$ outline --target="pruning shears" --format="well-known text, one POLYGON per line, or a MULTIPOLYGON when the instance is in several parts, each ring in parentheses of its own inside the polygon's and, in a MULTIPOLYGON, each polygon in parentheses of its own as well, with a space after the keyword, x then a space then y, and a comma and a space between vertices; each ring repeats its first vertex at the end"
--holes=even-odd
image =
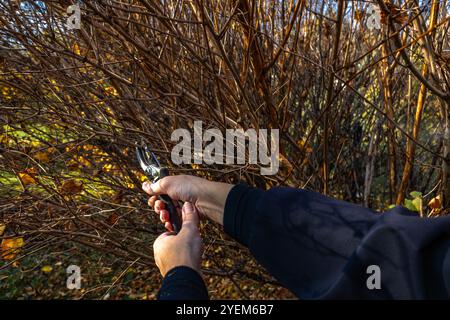
MULTIPOLYGON (((137 159, 142 169, 149 180, 153 183, 164 177, 169 175, 169 170, 165 167, 161 167, 160 163, 153 152, 151 152, 150 147, 142 143, 136 146, 136 153, 137 159)), ((177 233, 181 230, 181 223, 180 218, 177 211, 177 208, 174 202, 168 195, 164 194, 157 197, 164 202, 169 213, 169 219, 173 227, 174 232, 177 233)))

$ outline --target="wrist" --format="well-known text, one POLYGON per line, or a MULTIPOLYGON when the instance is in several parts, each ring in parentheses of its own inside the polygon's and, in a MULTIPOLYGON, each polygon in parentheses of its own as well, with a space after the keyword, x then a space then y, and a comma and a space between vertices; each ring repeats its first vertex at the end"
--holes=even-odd
POLYGON ((198 264, 192 262, 192 261, 187 260, 185 261, 184 261, 176 263, 169 265, 163 270, 161 270, 161 273, 164 278, 171 270, 181 267, 187 267, 195 271, 200 275, 202 275, 201 268, 198 264))
POLYGON ((188 246, 187 247, 165 248, 166 254, 161 254, 160 250, 155 254, 155 259, 163 277, 171 270, 177 267, 185 266, 195 270, 201 275, 201 253, 196 254, 196 250, 192 251, 195 245, 191 243, 190 244, 184 240, 181 241, 188 246), (167 252, 171 252, 168 254, 167 252))
POLYGON ((225 205, 228 194, 234 185, 225 183, 215 182, 208 181, 206 184, 201 187, 202 192, 202 196, 199 197, 196 204, 205 215, 210 219, 222 225, 223 225, 223 220, 225 205))

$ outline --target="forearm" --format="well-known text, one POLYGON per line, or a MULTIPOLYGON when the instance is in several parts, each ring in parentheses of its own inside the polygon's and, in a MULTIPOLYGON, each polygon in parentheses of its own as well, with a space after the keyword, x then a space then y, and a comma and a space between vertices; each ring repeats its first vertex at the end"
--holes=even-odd
POLYGON ((225 231, 241 243, 248 247, 254 256, 275 278, 301 298, 315 298, 322 295, 338 277, 342 269, 360 241, 359 235, 365 233, 376 217, 370 210, 342 202, 338 202, 332 199, 319 194, 298 189, 286 188, 278 188, 265 192, 261 190, 240 185, 231 190, 226 203, 224 222, 225 231), (357 223, 363 219, 363 224, 357 223))
POLYGON ((199 183, 199 185, 195 187, 197 190, 201 190, 201 194, 198 198, 195 203, 196 207, 206 216, 210 219, 222 225, 223 225, 224 209, 228 193, 232 189, 234 185, 225 183, 218 182, 214 182, 202 179, 198 179, 193 183, 199 183))
POLYGON ((450 273, 450 263, 442 263, 449 247, 444 243, 449 242, 450 218, 422 219, 401 207, 396 208, 385 214, 378 214, 360 206, 337 200, 310 191, 288 188, 276 188, 266 192, 240 185, 231 189, 226 202, 224 217, 224 228, 227 233, 249 248, 256 259, 284 286, 301 298, 406 298, 445 297, 450 292, 441 285, 439 289, 424 287, 430 283, 443 283, 445 279, 434 281, 427 279, 432 274, 442 275, 450 273), (382 290, 369 290, 366 282, 369 276, 366 269, 371 265, 378 265, 382 271, 382 290), (432 266, 430 261, 440 261, 432 266), (425 258, 438 255, 436 259, 425 258))

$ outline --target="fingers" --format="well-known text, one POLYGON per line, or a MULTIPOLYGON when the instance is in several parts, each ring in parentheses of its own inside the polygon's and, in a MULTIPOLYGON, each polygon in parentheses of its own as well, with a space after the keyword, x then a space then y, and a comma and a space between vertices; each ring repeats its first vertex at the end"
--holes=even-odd
POLYGON ((187 175, 177 175, 175 176, 167 176, 163 178, 158 180, 152 184, 148 181, 144 182, 142 186, 143 190, 147 193, 152 196, 166 194, 175 201, 179 200, 186 201, 195 202, 198 196, 199 189, 197 183, 194 181, 207 181, 200 178, 195 178, 191 176, 187 175))
POLYGON ((170 217, 168 212, 166 209, 166 205, 163 201, 159 200, 154 201, 153 200, 151 204, 149 199, 149 205, 154 208, 155 212, 156 213, 160 215, 160 218, 161 222, 165 223, 166 221, 170 221, 170 217))
MULTIPOLYGON (((157 196, 152 196, 149 200, 148 202, 149 206, 153 207, 155 211, 155 213, 159 214, 160 218, 160 220, 170 232, 174 231, 173 227, 170 220, 170 215, 168 211, 166 209, 166 205, 163 201, 159 200, 158 200, 157 196)), ((179 210, 178 207, 177 210, 179 210)))
POLYGON ((172 224, 169 222, 165 222, 165 224, 164 224, 166 229, 170 231, 170 232, 174 232, 174 230, 172 224))
POLYGON ((182 212, 182 223, 184 227, 186 223, 187 224, 192 224, 197 227, 198 227, 199 223, 199 217, 197 211, 195 207, 192 203, 188 202, 183 203, 182 212))
POLYGON ((169 214, 167 210, 162 210, 160 214, 160 218, 161 222, 165 224, 166 222, 170 222, 170 218, 169 214))
POLYGON ((157 196, 151 196, 148 201, 148 205, 152 208, 156 207, 155 206, 155 202, 159 199, 158 198, 157 196))
POLYGON ((160 211, 166 209, 166 206, 164 202, 160 200, 159 200, 155 201, 155 203, 154 208, 157 213, 160 213, 160 211))
MULTIPOLYGON (((199 223, 199 216, 197 211, 194 205, 189 202, 185 202, 181 210, 182 214, 182 222, 183 226, 193 226, 198 229, 199 223)), ((169 213, 165 208, 164 202, 160 200, 156 200, 154 204, 155 208, 155 212, 159 213, 161 222, 163 223, 167 230, 171 232, 175 231, 170 221, 170 217, 169 213)))
MULTIPOLYGON (((195 197, 192 197, 191 188, 194 184, 188 182, 192 180, 192 177, 180 175, 178 176, 168 176, 163 178, 152 184, 148 181, 143 183, 142 187, 145 192, 151 195, 150 199, 148 201, 149 206, 151 206, 160 217, 161 222, 164 223, 167 229, 172 231, 173 227, 170 221, 170 215, 166 209, 167 207, 165 203, 158 199, 158 195, 167 194, 174 200, 174 204, 177 208, 179 199, 186 201, 194 202, 196 201, 195 197)), ((187 208, 185 213, 181 210, 182 216, 187 216, 186 221, 190 223, 194 222, 195 227, 198 225, 198 213, 192 204, 187 208)), ((179 206, 176 211, 180 211, 179 206)))
MULTIPOLYGON (((185 223, 192 224, 195 226, 199 226, 199 216, 197 211, 195 207, 192 203, 185 202, 181 210, 182 216, 183 226, 185 223)), ((170 222, 170 215, 165 206, 164 202, 160 200, 156 200, 154 206, 155 212, 160 215, 161 222, 165 224, 165 226, 168 230, 173 231, 173 227, 170 222)))

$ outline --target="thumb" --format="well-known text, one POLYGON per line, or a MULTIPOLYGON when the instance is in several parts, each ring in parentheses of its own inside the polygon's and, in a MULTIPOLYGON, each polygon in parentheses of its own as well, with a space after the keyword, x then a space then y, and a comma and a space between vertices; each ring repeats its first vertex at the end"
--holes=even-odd
POLYGON ((142 186, 143 190, 150 195, 168 194, 168 190, 170 185, 170 178, 172 177, 165 177, 161 179, 152 184, 148 181, 145 181, 142 186))
POLYGON ((170 232, 164 232, 156 238, 153 244, 153 248, 155 252, 156 251, 160 248, 161 248, 163 242, 165 241, 162 241, 168 237, 173 236, 174 236, 174 233, 170 232))
POLYGON ((191 223, 192 224, 197 227, 198 227, 199 223, 199 216, 197 211, 195 207, 192 203, 188 202, 183 203, 182 212, 182 223, 183 225, 191 223))

